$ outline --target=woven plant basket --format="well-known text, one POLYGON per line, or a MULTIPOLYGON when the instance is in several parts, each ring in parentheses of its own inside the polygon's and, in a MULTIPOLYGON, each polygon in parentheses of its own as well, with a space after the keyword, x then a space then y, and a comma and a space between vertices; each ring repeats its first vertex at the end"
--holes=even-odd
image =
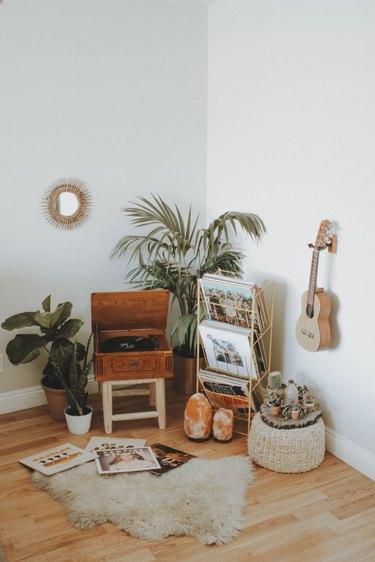
POLYGON ((321 418, 314 424, 306 427, 291 429, 276 429, 271 427, 264 423, 258 412, 252 421, 248 446, 250 459, 260 466, 277 472, 288 473, 296 473, 309 471, 319 466, 322 462, 324 458, 325 448, 325 429, 324 424, 321 418))

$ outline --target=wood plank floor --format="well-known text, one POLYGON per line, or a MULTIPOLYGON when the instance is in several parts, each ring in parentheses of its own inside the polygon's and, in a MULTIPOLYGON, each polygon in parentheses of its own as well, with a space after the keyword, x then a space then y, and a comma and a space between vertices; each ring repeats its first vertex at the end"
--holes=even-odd
MULTIPOLYGON (((91 432, 83 436, 73 436, 67 430, 65 422, 52 421, 44 406, 0 416, 1 455, 0 466, 1 480, 0 541, 7 561, 54 562, 114 561, 121 562, 170 562, 178 560, 189 562, 283 561, 346 562, 375 561, 375 482, 366 477, 328 453, 320 468, 301 474, 280 474, 255 466, 256 478, 248 493, 244 516, 245 528, 240 535, 228 544, 221 546, 203 546, 190 537, 170 537, 162 541, 146 541, 130 537, 109 523, 87 530, 78 530, 70 527, 62 505, 40 490, 31 485, 30 470, 17 462, 18 459, 66 441, 84 447, 91 435, 104 435, 103 423, 97 395, 89 399, 95 408, 91 432)), ((167 430, 158 430, 156 419, 114 423, 113 436, 145 438, 149 444, 158 441, 190 452, 204 458, 217 458, 233 454, 247 454, 247 441, 244 435, 236 434, 229 444, 220 444, 211 439, 203 443, 193 443, 186 438, 182 425, 184 408, 188 398, 167 388, 167 430)), ((135 409, 142 398, 134 397, 126 399, 135 409)))

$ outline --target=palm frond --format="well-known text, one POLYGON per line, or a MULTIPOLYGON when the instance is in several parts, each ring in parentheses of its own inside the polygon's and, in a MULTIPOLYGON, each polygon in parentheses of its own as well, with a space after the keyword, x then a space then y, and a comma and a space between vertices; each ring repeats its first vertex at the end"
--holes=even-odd
POLYGON ((215 219, 205 228, 199 228, 199 215, 193 217, 190 206, 185 218, 176 204, 174 210, 158 195, 151 195, 150 199, 139 197, 137 201, 123 210, 135 227, 144 229, 150 227, 149 231, 139 235, 128 235, 121 238, 112 251, 111 258, 117 258, 127 255, 130 262, 136 261, 138 265, 126 272, 126 280, 135 287, 145 289, 168 289, 172 295, 172 304, 177 301, 180 309, 181 316, 173 330, 173 336, 193 351, 193 342, 196 338, 196 299, 198 278, 207 273, 224 271, 228 274, 239 275, 242 271, 241 266, 244 256, 242 252, 233 248, 231 237, 236 237, 238 228, 255 240, 259 240, 266 231, 264 224, 258 215, 236 211, 227 211, 215 219))

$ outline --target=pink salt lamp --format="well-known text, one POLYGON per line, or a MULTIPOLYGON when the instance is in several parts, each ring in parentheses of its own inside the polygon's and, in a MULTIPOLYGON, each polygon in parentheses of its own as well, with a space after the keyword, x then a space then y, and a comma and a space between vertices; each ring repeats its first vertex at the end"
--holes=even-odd
POLYGON ((219 408, 214 414, 213 423, 213 435, 214 439, 220 442, 227 442, 231 440, 233 435, 234 419, 234 415, 232 410, 223 408, 219 408))
POLYGON ((195 393, 189 398, 184 415, 184 429, 186 434, 191 440, 198 441, 203 441, 209 438, 212 428, 212 408, 207 398, 202 393, 195 393))

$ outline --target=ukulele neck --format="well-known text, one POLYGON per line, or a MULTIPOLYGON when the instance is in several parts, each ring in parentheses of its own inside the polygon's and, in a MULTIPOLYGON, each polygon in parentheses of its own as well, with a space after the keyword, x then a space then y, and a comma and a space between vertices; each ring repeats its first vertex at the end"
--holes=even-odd
POLYGON ((313 247, 313 252, 311 265, 310 272, 309 285, 307 295, 307 316, 312 319, 314 312, 314 300, 316 291, 317 281, 317 274, 318 270, 320 249, 313 247))

